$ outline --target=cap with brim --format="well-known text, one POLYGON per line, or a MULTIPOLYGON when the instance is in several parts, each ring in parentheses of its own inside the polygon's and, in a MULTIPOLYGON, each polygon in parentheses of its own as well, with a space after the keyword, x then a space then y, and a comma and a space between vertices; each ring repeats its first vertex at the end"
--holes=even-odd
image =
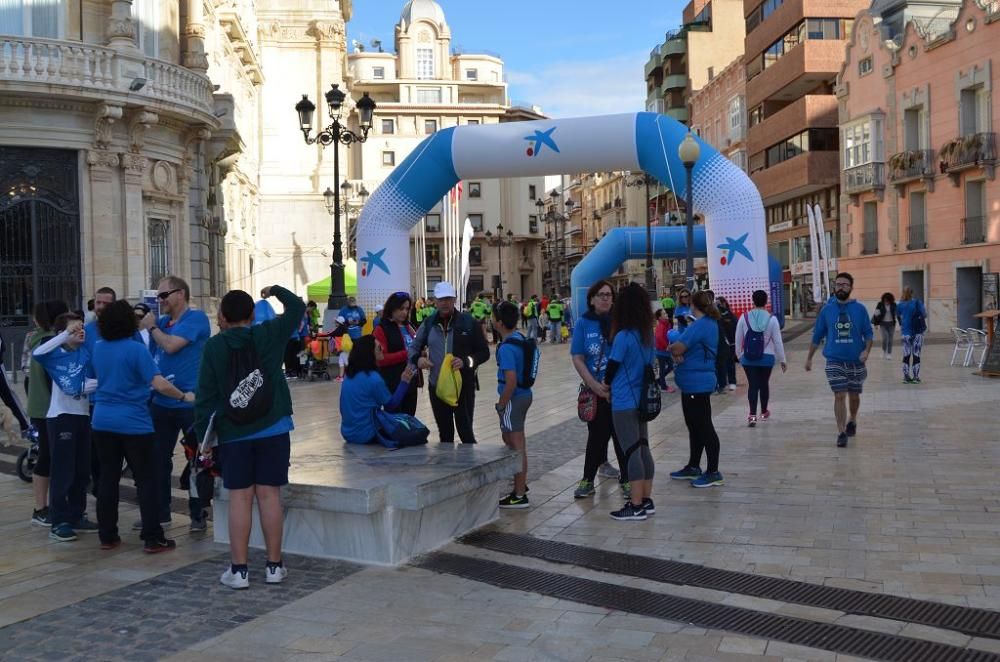
POLYGON ((435 299, 450 298, 456 298, 457 294, 453 285, 445 280, 436 284, 434 288, 434 295, 435 299))

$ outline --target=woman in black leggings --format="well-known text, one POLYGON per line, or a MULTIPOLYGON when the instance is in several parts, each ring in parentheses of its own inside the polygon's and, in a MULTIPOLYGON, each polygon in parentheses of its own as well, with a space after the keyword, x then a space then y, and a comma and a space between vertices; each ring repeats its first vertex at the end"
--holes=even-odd
POLYGON ((778 320, 766 309, 768 299, 766 291, 758 290, 752 294, 754 308, 741 316, 736 328, 736 353, 747 377, 749 405, 748 426, 755 427, 758 421, 765 421, 770 418, 769 403, 769 381, 775 362, 779 363, 783 373, 788 369, 778 320), (761 413, 758 416, 758 400, 761 413))
POLYGON ((0 401, 7 407, 18 422, 22 436, 28 432, 29 426, 29 422, 22 406, 16 395, 12 391, 7 380, 5 371, 3 365, 5 346, 1 337, 0 339, 0 401))
POLYGON ((720 443, 711 418, 711 395, 717 386, 716 369, 716 354, 719 348, 719 312, 713 304, 711 296, 704 290, 693 295, 691 310, 696 320, 684 332, 680 339, 669 347, 676 365, 675 380, 682 393, 682 410, 689 432, 690 456, 687 464, 681 469, 670 474, 671 478, 678 480, 690 480, 693 487, 704 488, 723 485, 723 475, 718 471, 720 443), (707 455, 707 468, 703 473, 699 465, 703 453, 707 455))

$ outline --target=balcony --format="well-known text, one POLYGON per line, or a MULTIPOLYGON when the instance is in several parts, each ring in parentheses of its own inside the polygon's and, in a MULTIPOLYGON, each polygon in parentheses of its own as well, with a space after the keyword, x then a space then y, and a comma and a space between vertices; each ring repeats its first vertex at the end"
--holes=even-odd
POLYGON ((662 65, 662 57, 660 53, 660 47, 658 47, 650 53, 650 57, 644 68, 644 77, 647 78, 657 69, 662 65))
POLYGON ((216 127, 219 123, 213 114, 213 85, 207 77, 179 65, 146 57, 139 53, 124 53, 108 47, 64 41, 6 36, 0 36, 0 94, 20 93, 133 106, 140 104, 157 113, 216 127), (146 79, 145 85, 137 91, 129 90, 135 79, 146 79))
POLYGON ((664 77, 663 83, 661 87, 663 90, 676 89, 685 89, 688 83, 687 76, 683 74, 672 74, 664 77))
POLYGON ((845 46, 843 40, 808 40, 800 43, 753 79, 753 84, 747 85, 747 108, 753 108, 765 100, 796 100, 828 81, 835 79, 843 63, 845 46))
POLYGON ((878 235, 877 231, 872 230, 866 231, 862 234, 862 255, 873 255, 878 253, 878 235))
POLYGON ((570 224, 565 227, 565 234, 567 237, 572 236, 579 235, 582 231, 579 225, 570 224))
POLYGON ((922 223, 917 225, 910 225, 907 230, 907 250, 919 250, 927 248, 926 225, 922 223))
POLYGON ((897 187, 897 192, 901 195, 905 195, 905 184, 920 179, 925 179, 929 190, 933 192, 934 166, 934 151, 929 149, 913 150, 898 153, 891 156, 888 162, 888 180, 897 187))
POLYGON ((885 187, 885 163, 869 163, 844 170, 845 180, 845 191, 850 195, 855 195, 867 191, 882 191, 885 187))
POLYGON ((986 239, 985 234, 985 225, 986 217, 982 216, 963 217, 961 225, 962 231, 962 244, 971 244, 984 243, 986 239))
POLYGON ((752 174, 751 178, 757 187, 766 206, 838 184, 840 180, 840 154, 834 151, 811 151, 800 154, 793 158, 752 174))
POLYGON ((689 110, 685 107, 683 108, 673 108, 667 109, 665 114, 678 122, 687 123, 689 120, 689 110))
POLYGON ((666 41, 660 48, 662 56, 667 57, 681 55, 685 54, 687 51, 687 40, 683 35, 666 41))
POLYGON ((956 187, 959 183, 959 173, 965 170, 977 167, 983 167, 988 177, 993 180, 997 155, 996 148, 996 133, 989 132, 964 135, 945 144, 941 149, 939 155, 941 172, 949 174, 956 187))
POLYGON ((833 95, 805 95, 766 117, 760 122, 748 130, 746 140, 748 153, 753 154, 764 150, 782 140, 786 137, 807 128, 834 128, 838 126, 838 101, 833 95))

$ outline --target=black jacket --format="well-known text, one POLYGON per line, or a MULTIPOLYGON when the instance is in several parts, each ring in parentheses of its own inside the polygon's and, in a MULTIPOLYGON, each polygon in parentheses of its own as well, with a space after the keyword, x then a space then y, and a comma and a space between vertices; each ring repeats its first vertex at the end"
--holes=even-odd
MULTIPOLYGON (((875 326, 886 320, 887 314, 886 305, 880 300, 876 306, 876 311, 872 318, 872 322, 875 326)), ((898 324, 899 320, 897 312, 897 304, 893 301, 889 307, 890 316, 893 322, 898 324)))

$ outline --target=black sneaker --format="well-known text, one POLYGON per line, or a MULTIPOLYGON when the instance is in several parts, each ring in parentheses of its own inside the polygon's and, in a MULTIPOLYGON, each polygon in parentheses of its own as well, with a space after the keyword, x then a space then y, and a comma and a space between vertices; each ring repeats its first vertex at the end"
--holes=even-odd
POLYGON ((71 527, 78 533, 96 533, 98 530, 98 525, 90 520, 85 516, 71 527))
POLYGON ((643 499, 641 506, 644 511, 646 515, 654 515, 656 511, 654 503, 652 499, 647 497, 643 499))
POLYGON ((842 448, 848 445, 848 433, 839 433, 837 440, 837 446, 842 448))
POLYGON ((855 421, 849 421, 846 426, 846 435, 850 437, 857 435, 857 426, 855 421))
POLYGON ((176 547, 175 541, 170 539, 162 538, 158 540, 146 541, 143 548, 144 553, 154 554, 172 550, 176 547))
POLYGON ((30 520, 31 524, 44 527, 51 527, 51 521, 49 513, 49 509, 47 506, 40 509, 33 510, 33 514, 30 520))
POLYGON ((641 521, 647 519, 647 514, 642 506, 634 506, 629 500, 620 510, 611 512, 610 515, 613 519, 621 521, 641 521))
POLYGON ((504 509, 522 509, 529 508, 530 504, 527 495, 519 496, 512 492, 511 494, 499 500, 499 508, 504 509))

